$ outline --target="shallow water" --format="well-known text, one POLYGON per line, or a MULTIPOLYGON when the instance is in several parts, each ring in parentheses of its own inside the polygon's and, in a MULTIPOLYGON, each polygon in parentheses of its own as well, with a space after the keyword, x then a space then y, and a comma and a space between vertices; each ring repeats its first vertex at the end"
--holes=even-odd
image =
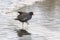
POLYGON ((48 0, 41 2, 38 1, 34 3, 32 2, 29 3, 31 4, 26 3, 27 2, 26 0, 24 5, 24 2, 22 1, 24 0, 20 1, 22 2, 20 5, 22 6, 18 6, 19 4, 19 3, 21 3, 16 0, 13 1, 9 0, 4 0, 2 1, 0 0, 1 4, 0 5, 0 40, 60 40, 60 14, 59 9, 60 11, 60 4, 59 6, 60 1, 58 0, 57 1, 55 0, 56 1, 52 0, 52 1, 50 0, 46 1, 48 0), (22 24, 21 23, 21 22, 14 20, 17 16, 18 15, 17 10, 20 9, 16 7, 18 7, 22 8, 18 11, 27 11, 25 12, 33 11, 34 13, 33 17, 32 18, 29 22, 29 23, 28 27, 25 26, 27 26, 25 23, 24 27, 25 25, 24 30, 25 28, 28 32, 32 34, 33 35, 26 35, 22 37, 18 37, 17 33, 16 33, 15 29, 21 29, 22 24), (18 3, 18 5, 16 4, 18 3), (9 4, 10 4, 10 5, 9 6, 9 4), (26 29, 26 28, 27 28, 28 29, 26 29))

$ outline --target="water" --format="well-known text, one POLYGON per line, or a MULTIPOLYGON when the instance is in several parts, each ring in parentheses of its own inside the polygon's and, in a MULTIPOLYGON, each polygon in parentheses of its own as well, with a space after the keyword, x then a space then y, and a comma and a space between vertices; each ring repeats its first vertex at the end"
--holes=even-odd
POLYGON ((0 7, 0 40, 60 40, 60 11, 59 13, 60 7, 60 3, 59 5, 60 1, 58 0, 49 0, 39 1, 41 2, 38 1, 34 3, 35 0, 33 0, 31 3, 31 1, 17 0, 12 0, 14 1, 10 0, 2 0, 4 1, 0 0, 0 4, 1 2, 0 7), (25 26, 28 26, 26 24, 24 25, 25 27, 24 29, 27 28, 28 28, 29 29, 26 29, 28 32, 32 34, 33 35, 22 36, 24 37, 18 37, 17 33, 16 33, 15 29, 20 29, 22 25, 21 22, 14 20, 15 17, 16 19, 17 14, 18 16, 17 10, 22 11, 27 11, 25 12, 33 11, 34 13, 33 17, 29 22, 29 23, 28 27, 25 26), (29 5, 28 3, 29 1, 29 5), (19 1, 21 2, 18 2, 19 1), (25 2, 25 3, 24 4, 24 2, 25 2), (19 6, 20 5, 22 6, 19 6), (19 8, 20 8, 20 9, 19 10, 19 8))

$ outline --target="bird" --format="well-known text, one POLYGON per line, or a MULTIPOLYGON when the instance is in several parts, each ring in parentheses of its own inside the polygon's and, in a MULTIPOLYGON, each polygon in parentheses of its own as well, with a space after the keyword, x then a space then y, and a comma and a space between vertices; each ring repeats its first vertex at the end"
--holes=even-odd
POLYGON ((18 14, 17 18, 14 19, 17 20, 21 22, 22 22, 22 30, 24 26, 23 27, 24 23, 24 22, 28 24, 26 25, 30 24, 27 22, 32 18, 33 12, 22 12, 18 11, 19 15, 18 14))

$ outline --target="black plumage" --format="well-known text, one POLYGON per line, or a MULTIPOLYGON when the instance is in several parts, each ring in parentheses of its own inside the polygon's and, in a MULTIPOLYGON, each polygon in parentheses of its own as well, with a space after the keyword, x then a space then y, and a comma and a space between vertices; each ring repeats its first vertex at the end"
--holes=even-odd
POLYGON ((15 20, 18 20, 23 23, 25 22, 28 23, 28 21, 32 18, 33 12, 27 12, 29 13, 25 12, 18 12, 19 14, 15 20))

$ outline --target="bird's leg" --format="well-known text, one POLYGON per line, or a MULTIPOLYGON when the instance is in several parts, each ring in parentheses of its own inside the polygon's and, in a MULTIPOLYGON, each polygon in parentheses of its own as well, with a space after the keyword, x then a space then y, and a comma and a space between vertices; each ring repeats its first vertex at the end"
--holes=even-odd
POLYGON ((22 22, 22 30, 24 27, 24 22, 22 22))
POLYGON ((28 21, 27 23, 26 21, 27 25, 29 25, 28 21))
POLYGON ((28 27, 29 23, 27 22, 26 21, 27 25, 26 30, 28 30, 28 27))

